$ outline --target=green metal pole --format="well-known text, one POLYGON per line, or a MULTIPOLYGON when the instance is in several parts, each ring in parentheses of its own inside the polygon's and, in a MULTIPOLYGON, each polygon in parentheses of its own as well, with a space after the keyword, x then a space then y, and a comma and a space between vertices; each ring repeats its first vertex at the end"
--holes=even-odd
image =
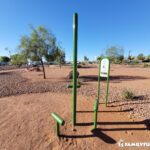
POLYGON ((94 129, 96 129, 97 121, 97 110, 95 110, 94 113, 94 129))
POLYGON ((108 70, 107 81, 106 92, 105 103, 105 107, 107 107, 107 102, 108 92, 109 82, 109 78, 110 66, 110 61, 109 63, 108 70))
POLYGON ((59 136, 59 124, 56 120, 56 136, 59 136))
POLYGON ((73 106, 72 117, 72 125, 74 126, 76 123, 76 97, 77 99, 76 89, 77 87, 76 88, 77 83, 76 85, 77 79, 77 73, 76 75, 77 67, 77 39, 78 23, 78 17, 77 13, 74 13, 73 20, 73 103, 72 108, 73 106))
POLYGON ((97 123, 97 114, 99 101, 97 99, 94 104, 94 129, 96 129, 97 123))
POLYGON ((98 93, 97 98, 99 102, 99 97, 100 93, 99 95, 100 91, 100 71, 101 61, 99 61, 99 67, 98 80, 98 93))

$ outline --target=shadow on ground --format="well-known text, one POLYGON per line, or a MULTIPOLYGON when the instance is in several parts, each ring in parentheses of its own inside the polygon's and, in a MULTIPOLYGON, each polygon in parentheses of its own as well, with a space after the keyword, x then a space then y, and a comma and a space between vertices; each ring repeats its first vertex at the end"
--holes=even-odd
POLYGON ((102 132, 101 133, 101 129, 94 129, 92 130, 91 131, 92 134, 88 135, 60 135, 60 137, 67 138, 88 138, 97 137, 105 142, 109 144, 114 144, 117 142, 109 136, 102 132))
MULTIPOLYGON (((102 112, 106 113, 104 112, 108 113, 106 112, 112 112, 110 113, 114 112, 118 113, 116 112, 129 112, 133 110, 132 108, 130 109, 123 110, 117 111, 97 111, 98 113, 102 112)), ((78 113, 94 113, 94 111, 75 111, 78 113)))
POLYGON ((0 72, 0 76, 10 75, 14 74, 14 72, 0 72))
MULTIPOLYGON (((110 76, 109 79, 111 81, 117 81, 117 83, 122 82, 120 81, 125 81, 136 80, 147 79, 147 78, 140 76, 110 76)), ((86 76, 80 76, 79 78, 83 80, 83 82, 84 82, 98 81, 98 75, 90 75, 86 76)), ((103 81, 107 80, 107 78, 101 77, 101 79, 99 80, 103 81)))
MULTIPOLYGON (((102 132, 103 131, 119 131, 134 130, 150 130, 150 119, 146 119, 146 120, 134 122, 97 122, 97 125, 129 125, 129 128, 112 128, 110 129, 106 128, 108 129, 100 128, 102 132), (145 125, 145 128, 131 128, 131 125, 138 125, 141 124, 145 125)), ((89 126, 93 125, 93 122, 89 122, 91 123, 78 123, 75 125, 80 126, 89 126)))

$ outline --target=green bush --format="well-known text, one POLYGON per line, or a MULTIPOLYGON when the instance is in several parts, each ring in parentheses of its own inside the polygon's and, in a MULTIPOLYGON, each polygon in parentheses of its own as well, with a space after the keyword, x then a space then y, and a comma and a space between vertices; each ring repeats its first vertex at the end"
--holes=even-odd
POLYGON ((142 66, 144 67, 150 67, 150 64, 147 64, 147 63, 142 66))
POLYGON ((123 90, 123 95, 127 100, 128 98, 128 100, 133 98, 134 96, 133 92, 130 90, 127 89, 123 90))
POLYGON ((139 64, 139 61, 137 60, 133 61, 132 61, 128 64, 131 65, 135 65, 139 64))
POLYGON ((139 64, 139 61, 138 60, 134 60, 134 64, 139 64))
POLYGON ((33 67, 37 67, 38 65, 37 64, 33 64, 33 67))
POLYGON ((124 64, 128 63, 128 60, 123 60, 122 63, 124 64))
POLYGON ((12 55, 11 58, 11 64, 14 65, 19 66, 19 67, 24 64, 27 64, 27 59, 24 55, 20 54, 14 54, 16 55, 12 55))
POLYGON ((121 64, 121 61, 117 60, 117 61, 112 62, 115 64, 121 64))
POLYGON ((85 62, 81 62, 82 65, 85 65, 85 62))
POLYGON ((0 62, 9 62, 10 60, 10 58, 6 56, 1 56, 0 58, 0 62))

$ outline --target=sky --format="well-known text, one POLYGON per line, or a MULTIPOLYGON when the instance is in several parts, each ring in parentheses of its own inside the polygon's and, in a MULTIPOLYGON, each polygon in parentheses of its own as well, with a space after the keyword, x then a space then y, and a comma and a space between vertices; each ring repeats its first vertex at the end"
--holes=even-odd
POLYGON ((73 15, 75 12, 78 13, 78 60, 82 61, 84 56, 87 56, 91 61, 95 60, 95 56, 100 56, 101 53, 105 54, 105 51, 109 46, 116 45, 122 46, 124 49, 124 55, 128 56, 130 50, 130 55, 136 56, 140 53, 146 55, 150 54, 150 0, 0 0, 0 56, 9 56, 9 52, 5 50, 6 46, 7 48, 12 51, 11 54, 15 53, 15 49, 16 49, 20 42, 20 38, 25 34, 29 35, 30 33, 29 24, 32 24, 35 28, 40 25, 43 25, 47 28, 51 30, 56 37, 59 42, 61 42, 66 54, 66 60, 71 61, 73 53, 73 15))

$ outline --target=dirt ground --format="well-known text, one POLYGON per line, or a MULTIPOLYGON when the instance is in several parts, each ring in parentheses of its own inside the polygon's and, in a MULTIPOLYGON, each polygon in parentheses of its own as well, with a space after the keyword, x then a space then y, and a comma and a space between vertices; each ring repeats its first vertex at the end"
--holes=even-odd
POLYGON ((147 142, 150 143, 150 136, 149 112, 150 74, 150 68, 144 68, 125 66, 111 65, 110 78, 110 84, 108 102, 109 100, 108 108, 104 107, 104 101, 105 87, 106 79, 101 79, 101 88, 100 101, 98 115, 98 123, 96 131, 93 128, 93 122, 94 118, 93 107, 96 96, 97 88, 98 65, 88 66, 87 67, 78 69, 82 86, 78 91, 77 102, 77 125, 73 128, 71 123, 72 111, 72 98, 71 89, 67 89, 66 85, 72 81, 65 78, 72 69, 70 66, 62 67, 61 69, 57 66, 46 67, 46 80, 42 80, 42 72, 29 72, 24 69, 4 71, 0 71, 0 84, 1 84, 0 95, 0 150, 64 150, 80 150, 91 150, 106 149, 110 150, 115 149, 117 150, 122 149, 150 149, 146 146, 137 147, 133 146, 125 146, 125 143, 147 142), (141 98, 128 101, 126 101, 119 96, 121 92, 119 91, 124 88, 129 88, 135 91, 136 96, 141 98), (51 112, 55 112, 65 120, 65 125, 60 127, 60 138, 57 137, 55 131, 56 124, 54 120, 51 116, 51 112), (138 116, 132 109, 138 109, 137 113, 139 114, 145 110, 146 117, 138 116), (122 141, 124 147, 119 147, 118 142, 122 141), (122 99, 118 103, 118 99, 122 99), (127 107, 119 107, 123 105, 127 107))

